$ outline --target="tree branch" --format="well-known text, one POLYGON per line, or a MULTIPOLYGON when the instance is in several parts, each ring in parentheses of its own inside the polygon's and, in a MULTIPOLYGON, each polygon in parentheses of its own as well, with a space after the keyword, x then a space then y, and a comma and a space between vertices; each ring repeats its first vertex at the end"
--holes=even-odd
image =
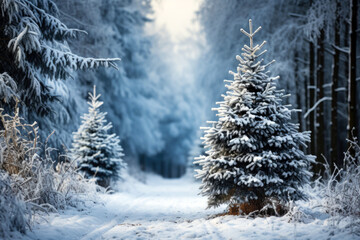
POLYGON ((300 18, 304 18, 307 16, 296 13, 290 13, 288 15, 291 17, 300 18))
POLYGON ((308 115, 317 108, 319 104, 327 100, 332 100, 332 98, 330 97, 323 97, 323 98, 317 101, 314 106, 307 111, 304 115, 304 119, 307 118, 308 115))
POLYGON ((332 55, 335 55, 335 52, 328 48, 325 48, 325 51, 332 55))
POLYGON ((333 44, 332 43, 332 47, 337 50, 343 53, 348 54, 349 54, 349 48, 342 48, 333 44))

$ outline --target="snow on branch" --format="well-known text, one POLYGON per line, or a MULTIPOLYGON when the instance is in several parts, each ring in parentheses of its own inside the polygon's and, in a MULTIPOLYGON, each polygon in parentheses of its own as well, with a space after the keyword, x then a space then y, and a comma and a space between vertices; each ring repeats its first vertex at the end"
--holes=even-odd
POLYGON ((17 89, 17 85, 15 81, 5 72, 0 74, 0 98, 6 102, 9 102, 11 98, 19 98, 19 95, 16 93, 17 89))
MULTIPOLYGON (((20 33, 18 36, 13 39, 10 40, 8 44, 9 49, 13 42, 14 43, 12 49, 12 50, 14 53, 17 49, 19 45, 19 44, 24 37, 28 32, 29 31, 29 27, 30 26, 26 25, 25 29, 21 32, 20 33)), ((20 61, 20 59, 17 60, 20 61)))
POLYGON ((271 61, 263 66, 265 68, 274 63, 276 61, 274 60, 271 61))
MULTIPOLYGON (((38 20, 44 23, 45 26, 46 24, 46 28, 50 35, 54 35, 57 37, 61 36, 62 37, 68 38, 72 38, 76 37, 76 33, 82 33, 87 34, 87 32, 79 29, 73 29, 69 28, 57 18, 47 13, 42 9, 39 8, 29 1, 25 1, 25 4, 22 5, 28 4, 29 8, 30 9, 31 9, 39 15, 39 16, 38 20)), ((22 4, 20 0, 18 4, 22 4)), ((42 23, 38 22, 39 26, 42 23)))
POLYGON ((68 46, 67 40, 76 36, 76 33, 85 31, 69 28, 55 16, 59 12, 54 3, 47 5, 47 1, 9 0, 0 1, 0 17, 2 20, 5 39, 1 44, 2 51, 6 51, 4 56, 9 55, 13 57, 8 60, 12 61, 12 66, 4 66, 3 72, 7 72, 9 76, 13 77, 14 82, 18 88, 5 88, 10 81, 2 81, 0 84, 8 94, 0 91, 0 96, 9 99, 12 89, 28 107, 35 109, 37 113, 49 113, 50 108, 47 103, 60 99, 50 89, 48 79, 53 80, 64 80, 71 77, 71 70, 82 70, 100 67, 111 67, 118 69, 116 63, 121 60, 118 58, 92 58, 79 56, 71 52, 68 46))
POLYGON ((304 115, 304 118, 308 118, 307 117, 310 113, 316 109, 319 104, 327 100, 332 100, 332 98, 330 97, 325 97, 321 99, 316 102, 313 107, 308 110, 304 115))
POLYGON ((216 102, 219 107, 210 109, 217 112, 218 120, 209 122, 212 127, 202 127, 204 134, 201 138, 206 149, 205 156, 201 155, 196 162, 203 168, 197 171, 196 178, 202 179, 201 194, 208 197, 208 207, 215 207, 224 203, 229 205, 229 209, 241 208, 242 214, 250 214, 250 212, 240 207, 245 203, 257 210, 261 211, 269 197, 275 196, 285 202, 291 199, 306 199, 306 194, 298 190, 298 186, 308 184, 311 174, 308 169, 313 160, 313 156, 304 154, 300 146, 306 146, 306 142, 310 142, 310 132, 298 132, 299 124, 291 123, 292 112, 302 111, 295 109, 290 105, 284 104, 283 98, 290 96, 282 89, 277 89, 276 81, 279 77, 270 77, 264 69, 276 60, 261 66, 263 59, 258 59, 255 54, 266 42, 259 44, 253 45, 253 37, 261 28, 253 32, 251 19, 249 22, 249 33, 242 29, 240 31, 250 38, 250 46, 244 45, 241 56, 235 56, 240 63, 236 73, 229 71, 234 77, 234 81, 224 85, 229 89, 222 96, 225 100, 216 102), (264 169, 270 169, 266 174, 260 173, 264 169))
POLYGON ((332 43, 332 47, 337 50, 343 53, 348 54, 349 54, 349 48, 342 48, 333 44, 332 43))
POLYGON ((82 70, 92 68, 96 68, 102 66, 108 67, 108 65, 118 70, 116 62, 122 60, 119 58, 88 58, 79 56, 70 52, 66 52, 56 49, 50 47, 45 45, 41 45, 44 50, 43 55, 45 59, 43 60, 47 63, 46 65, 55 73, 58 67, 66 67, 68 66, 75 70, 80 69, 82 70))
POLYGON ((247 32, 242 28, 240 30, 242 33, 249 37, 250 41, 250 49, 253 49, 253 37, 260 29, 261 31, 261 26, 259 27, 253 32, 252 20, 250 18, 249 20, 249 33, 247 32))
POLYGON ((333 83, 327 83, 325 84, 322 85, 323 88, 332 87, 333 83))
POLYGON ((300 18, 305 19, 306 17, 306 16, 301 14, 295 13, 289 13, 288 15, 291 17, 300 18))
POLYGON ((344 87, 339 87, 341 88, 336 88, 335 91, 336 92, 346 91, 347 89, 344 87))

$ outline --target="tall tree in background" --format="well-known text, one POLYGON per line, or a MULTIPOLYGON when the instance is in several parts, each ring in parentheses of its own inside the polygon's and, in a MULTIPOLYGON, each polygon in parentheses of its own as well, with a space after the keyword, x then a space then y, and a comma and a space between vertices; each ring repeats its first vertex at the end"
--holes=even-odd
MULTIPOLYGON (((315 73, 314 69, 315 63, 315 57, 314 44, 311 40, 309 43, 309 82, 310 86, 308 87, 309 95, 309 106, 310 108, 314 106, 316 102, 316 90, 315 73)), ((311 134, 311 138, 312 140, 310 144, 310 151, 312 154, 316 154, 317 147, 316 144, 317 143, 316 138, 316 119, 315 115, 316 111, 315 110, 310 112, 309 117, 309 122, 311 134)))
POLYGON ((350 20, 351 24, 350 29, 350 37, 349 60, 349 69, 348 92, 348 139, 352 139, 352 133, 354 133, 354 136, 357 137, 357 131, 358 133, 357 124, 357 115, 356 92, 357 88, 356 83, 356 61, 357 61, 356 57, 357 51, 356 53, 357 45, 357 30, 358 23, 357 25, 358 4, 358 0, 350 0, 350 20))
MULTIPOLYGON (((325 129, 324 124, 324 102, 319 102, 324 99, 325 94, 324 93, 324 85, 325 53, 325 36, 324 29, 321 29, 319 37, 317 43, 317 58, 316 71, 317 89, 316 87, 317 94, 317 98, 319 105, 317 113, 315 122, 318 126, 316 131, 317 135, 316 139, 317 143, 317 159, 318 163, 323 163, 325 162, 323 156, 325 153, 325 140, 324 133, 325 129)), ((322 171, 322 164, 317 164, 315 167, 315 171, 318 172, 322 171)))
POLYGON ((309 164, 314 160, 313 156, 306 154, 299 148, 311 140, 309 132, 298 132, 299 125, 291 122, 291 115, 293 111, 283 104, 284 90, 276 90, 276 81, 279 77, 268 77, 266 67, 271 64, 262 65, 263 59, 259 59, 267 50, 260 51, 265 43, 253 45, 253 36, 261 29, 260 27, 253 32, 251 20, 249 20, 250 33, 240 29, 250 39, 250 45, 244 45, 242 56, 235 57, 240 63, 237 69, 237 73, 232 73, 234 80, 230 81, 230 85, 225 85, 229 90, 224 97, 224 101, 217 103, 221 106, 215 109, 219 118, 216 122, 210 122, 214 126, 206 128, 204 139, 205 147, 209 149, 204 156, 200 156, 198 162, 203 167, 198 172, 197 177, 202 179, 201 194, 209 197, 208 204, 210 208, 225 203, 229 204, 230 210, 236 212, 235 208, 240 208, 246 215, 256 210, 260 211, 272 198, 286 202, 290 200, 305 199, 304 193, 300 190, 302 185, 307 184, 311 175, 308 170, 309 164))
MULTIPOLYGON (((311 118, 315 115, 315 120, 312 125, 311 130, 315 130, 316 146, 312 146, 312 152, 317 155, 317 163, 314 167, 315 172, 319 173, 323 172, 323 168, 324 158, 330 158, 331 162, 334 162, 334 157, 331 148, 333 144, 337 145, 336 142, 338 128, 337 112, 339 111, 338 106, 337 94, 338 88, 339 68, 340 54, 339 56, 340 35, 333 34, 334 29, 340 30, 340 3, 335 0, 320 0, 314 2, 310 5, 306 15, 306 22, 304 26, 304 31, 313 43, 311 47, 317 50, 310 53, 310 61, 316 58, 316 87, 313 89, 316 90, 316 99, 310 98, 312 102, 309 109, 311 118), (330 60, 334 63, 331 72, 329 65, 330 60), (333 46, 333 49, 328 49, 328 45, 333 46), (332 131, 326 131, 329 127, 332 131), (331 78, 331 82, 326 80, 331 78), (327 90, 331 86, 331 91, 327 90), (331 111, 326 110, 331 107, 331 111), (333 123, 328 120, 332 119, 333 123), (334 130, 337 132, 333 135, 334 130), (331 55, 333 59, 329 59, 331 55), (331 106, 329 101, 331 99, 331 106), (316 129, 314 125, 318 126, 316 129)), ((314 68, 310 64, 310 78, 314 68)), ((341 34, 339 32, 335 34, 341 34)))
MULTIPOLYGON (((303 118, 302 117, 303 113, 302 108, 302 96, 301 91, 297 91, 296 94, 296 101, 297 107, 299 110, 297 113, 297 117, 299 124, 299 130, 302 131, 304 130, 303 118)), ((297 80, 295 84, 296 88, 299 89, 303 86, 302 82, 300 80, 300 64, 299 59, 298 52, 295 52, 294 57, 295 68, 294 69, 294 78, 297 80)))
POLYGON ((338 96, 337 92, 339 79, 340 55, 339 46, 340 48, 340 4, 339 0, 336 0, 336 7, 335 14, 336 14, 334 26, 334 43, 333 47, 334 51, 333 57, 332 76, 332 80, 331 95, 332 99, 331 114, 331 147, 330 149, 331 165, 333 171, 336 163, 337 167, 341 167, 341 163, 338 157, 338 143, 337 145, 338 137, 338 112, 337 114, 338 109, 337 105, 338 105, 338 96))

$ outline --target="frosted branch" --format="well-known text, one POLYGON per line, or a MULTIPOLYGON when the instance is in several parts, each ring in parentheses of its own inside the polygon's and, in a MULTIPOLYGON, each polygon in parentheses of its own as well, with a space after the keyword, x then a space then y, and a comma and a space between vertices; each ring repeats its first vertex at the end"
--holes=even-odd
POLYGON ((250 49, 253 50, 253 37, 260 29, 261 31, 261 26, 256 29, 254 33, 253 30, 252 21, 253 20, 249 19, 249 33, 247 32, 242 28, 239 30, 248 37, 249 37, 250 41, 250 49))
POLYGON ((339 87, 341 88, 337 88, 336 87, 335 92, 345 91, 348 90, 344 87, 339 87))
POLYGON ((10 45, 11 45, 13 41, 15 41, 12 51, 15 52, 21 41, 27 33, 29 29, 29 28, 28 24, 23 31, 15 38, 13 40, 9 41, 8 47, 10 47, 10 45))
POLYGON ((262 29, 262 28, 263 27, 259 26, 252 35, 254 36, 258 31, 262 29))
POLYGON ((265 50, 260 53, 261 54, 255 55, 255 57, 259 57, 263 55, 263 54, 267 52, 267 50, 265 50))
POLYGON ((272 61, 263 66, 265 68, 274 63, 275 61, 276 60, 272 60, 272 61))
POLYGON ((313 107, 308 110, 304 115, 304 119, 307 118, 308 115, 317 108, 318 105, 327 100, 332 100, 332 98, 330 97, 325 97, 321 99, 316 102, 313 107))
POLYGON ((342 48, 333 44, 332 43, 332 47, 337 50, 343 53, 348 54, 349 54, 349 49, 347 48, 342 48))

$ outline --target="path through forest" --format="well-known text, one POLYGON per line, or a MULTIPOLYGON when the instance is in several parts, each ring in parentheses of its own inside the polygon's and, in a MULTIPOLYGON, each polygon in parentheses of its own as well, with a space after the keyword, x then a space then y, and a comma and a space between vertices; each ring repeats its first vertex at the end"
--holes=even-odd
POLYGON ((109 239, 235 239, 349 239, 355 237, 347 231, 334 231, 327 215, 305 207, 305 211, 310 215, 306 223, 290 223, 287 217, 279 218, 275 217, 248 219, 232 216, 214 217, 215 214, 224 212, 224 208, 206 210, 206 198, 197 195, 199 184, 190 177, 175 180, 163 179, 157 176, 148 175, 145 184, 132 179, 124 183, 119 192, 111 195, 102 195, 96 204, 89 201, 80 212, 76 209, 66 210, 62 213, 45 216, 46 220, 38 218, 38 224, 23 239, 109 239))

